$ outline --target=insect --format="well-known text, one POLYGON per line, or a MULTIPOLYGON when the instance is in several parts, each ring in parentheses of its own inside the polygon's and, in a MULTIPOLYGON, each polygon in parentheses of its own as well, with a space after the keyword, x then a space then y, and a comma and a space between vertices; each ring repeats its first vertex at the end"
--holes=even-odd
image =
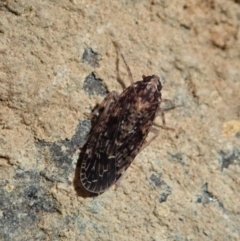
POLYGON ((101 104, 102 111, 98 118, 89 135, 86 143, 80 168, 80 181, 83 188, 90 193, 101 193, 105 191, 114 184, 116 183, 133 161, 137 154, 152 141, 157 137, 157 131, 152 125, 161 102, 161 93, 162 85, 158 76, 154 75, 150 76, 143 76, 141 80, 134 83, 131 72, 118 46, 117 47, 126 66, 132 83, 119 95, 115 90, 107 95, 101 104), (150 130, 155 134, 147 143, 146 139, 150 130))

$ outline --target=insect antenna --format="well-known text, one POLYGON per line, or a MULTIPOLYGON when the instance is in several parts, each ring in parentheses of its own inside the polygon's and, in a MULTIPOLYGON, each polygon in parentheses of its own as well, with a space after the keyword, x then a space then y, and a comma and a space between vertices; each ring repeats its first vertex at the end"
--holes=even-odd
POLYGON ((119 44, 115 42, 113 42, 113 43, 121 57, 126 67, 128 74, 131 84, 132 84, 134 83, 133 78, 133 76, 129 66, 128 65, 124 57, 124 56, 121 51, 119 44))

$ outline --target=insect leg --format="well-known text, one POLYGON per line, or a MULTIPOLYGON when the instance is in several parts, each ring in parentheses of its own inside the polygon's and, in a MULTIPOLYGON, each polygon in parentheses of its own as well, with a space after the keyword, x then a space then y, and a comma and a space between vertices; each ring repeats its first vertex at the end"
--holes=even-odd
POLYGON ((175 131, 175 129, 170 127, 167 127, 166 124, 165 115, 164 108, 163 110, 160 106, 159 109, 157 111, 156 116, 161 116, 162 120, 162 125, 158 125, 158 124, 154 122, 153 125, 159 127, 163 128, 163 129, 175 131))
POLYGON ((102 111, 99 111, 103 109, 102 115, 103 113, 104 115, 108 112, 109 108, 110 107, 112 103, 116 102, 118 100, 119 94, 115 91, 113 91, 109 93, 104 99, 95 109, 92 113, 85 113, 85 115, 91 119, 94 116, 100 115, 98 114, 102 111))
POLYGON ((167 111, 177 108, 175 107, 180 107, 183 105, 175 105, 172 100, 168 99, 163 99, 162 98, 161 103, 164 103, 164 106, 160 107, 165 111, 167 111))
POLYGON ((176 108, 179 107, 183 106, 181 105, 176 105, 169 99, 162 99, 160 104, 165 103, 165 106, 163 106, 159 107, 157 111, 156 116, 161 116, 162 120, 162 125, 159 125, 154 122, 153 124, 156 126, 160 127, 167 130, 171 130, 175 131, 175 129, 170 127, 167 127, 166 124, 165 116, 165 112, 176 108))
POLYGON ((157 138, 159 134, 159 130, 153 127, 151 127, 150 130, 150 132, 154 133, 154 135, 151 139, 144 143, 139 152, 140 152, 145 148, 153 141, 157 138))

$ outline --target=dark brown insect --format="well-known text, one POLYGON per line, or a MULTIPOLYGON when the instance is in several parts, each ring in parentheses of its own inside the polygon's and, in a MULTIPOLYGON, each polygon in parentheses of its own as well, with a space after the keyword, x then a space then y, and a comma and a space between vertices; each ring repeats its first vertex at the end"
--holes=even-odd
MULTIPOLYGON (((109 93, 102 103, 103 110, 96 123, 93 127, 86 143, 80 169, 80 182, 84 189, 92 193, 102 193, 115 183, 123 174, 130 165, 138 153, 154 139, 157 137, 156 130, 152 126, 154 120, 161 101, 161 92, 162 86, 158 76, 153 75, 151 76, 143 76, 143 79, 132 84, 123 91, 120 95, 115 91, 109 93), (156 134, 146 143, 146 138, 150 130, 156 134)), ((130 76, 132 76, 129 68, 126 64, 130 76)), ((122 55, 125 64, 127 63, 122 55)))

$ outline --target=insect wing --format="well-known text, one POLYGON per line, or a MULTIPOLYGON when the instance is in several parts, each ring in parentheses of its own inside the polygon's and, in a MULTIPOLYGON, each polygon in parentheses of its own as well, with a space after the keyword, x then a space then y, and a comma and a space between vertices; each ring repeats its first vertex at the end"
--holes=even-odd
MULTIPOLYGON (((99 121, 93 129, 87 141, 86 148, 81 164, 80 176, 80 180, 84 188, 88 191, 94 193, 99 193, 103 192, 116 182, 118 178, 116 172, 116 149, 117 147, 114 142, 116 138, 119 120, 120 116, 116 113, 115 115, 107 115, 103 118, 100 117, 99 121)), ((108 109, 109 113, 113 113, 114 107, 114 103, 111 108, 108 109)))
POLYGON ((117 147, 116 150, 116 162, 117 160, 116 169, 117 167, 116 173, 119 175, 126 170, 139 152, 141 148, 144 143, 154 120, 156 112, 159 106, 160 100, 160 94, 157 88, 154 94, 154 98, 149 101, 149 96, 152 96, 147 92, 145 92, 146 86, 147 84, 142 81, 139 81, 134 84, 126 89, 120 96, 116 105, 117 108, 121 109, 121 117, 119 121, 118 130, 116 137, 115 143, 117 147), (140 106, 146 106, 144 107, 138 107, 140 106))

